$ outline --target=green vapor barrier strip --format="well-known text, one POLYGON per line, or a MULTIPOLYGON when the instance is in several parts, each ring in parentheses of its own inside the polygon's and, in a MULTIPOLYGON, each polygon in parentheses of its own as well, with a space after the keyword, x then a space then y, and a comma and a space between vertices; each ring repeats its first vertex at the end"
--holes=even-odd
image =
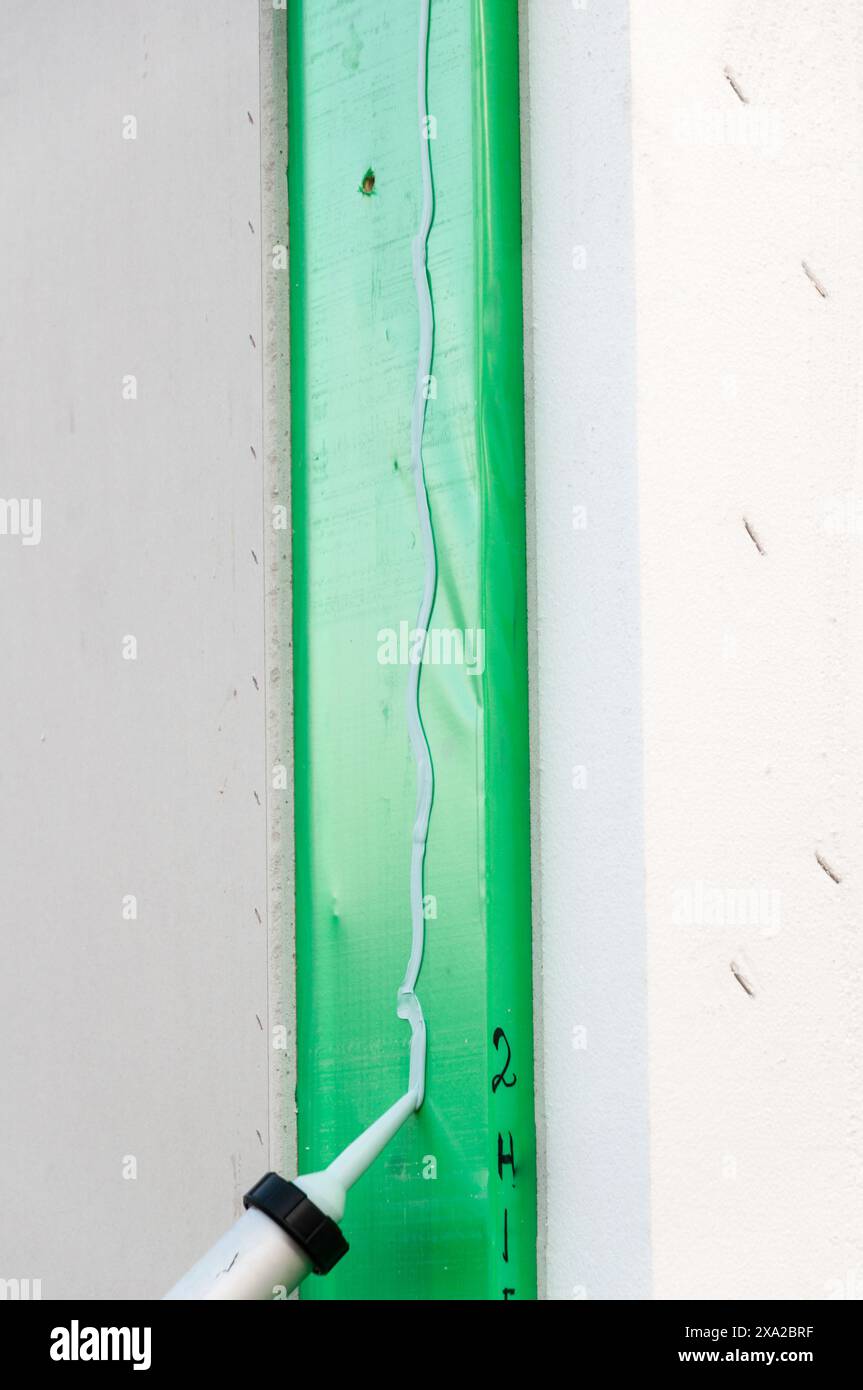
MULTIPOLYGON (((425 869, 426 949, 417 991, 428 1023, 427 1100, 351 1193, 343 1226, 352 1250, 331 1275, 306 1281, 302 1296, 317 1299, 522 1299, 536 1297, 536 1199, 532 1053, 517 0, 432 0, 428 73, 429 110, 437 124, 431 147, 436 206, 428 253, 436 336, 423 453, 440 572, 419 694, 436 777, 425 869)), ((290 0, 288 29, 293 549, 295 699, 299 1168, 318 1169, 408 1089, 409 1030, 394 1010, 410 947, 409 864, 417 782, 406 722, 407 650, 422 587, 423 565, 410 460, 410 419, 418 350, 418 319, 410 256, 421 200, 417 90, 419 4, 414 0, 290 0)))

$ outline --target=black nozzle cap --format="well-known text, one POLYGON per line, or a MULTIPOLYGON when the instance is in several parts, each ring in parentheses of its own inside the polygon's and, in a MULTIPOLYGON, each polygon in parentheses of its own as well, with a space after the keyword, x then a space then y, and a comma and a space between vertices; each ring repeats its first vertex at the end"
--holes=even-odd
POLYGON ((244 1207, 258 1209, 275 1221, 286 1233, 310 1258, 315 1274, 327 1274, 348 1251, 349 1245, 336 1222, 322 1212, 300 1188, 273 1172, 268 1172, 244 1196, 244 1207))

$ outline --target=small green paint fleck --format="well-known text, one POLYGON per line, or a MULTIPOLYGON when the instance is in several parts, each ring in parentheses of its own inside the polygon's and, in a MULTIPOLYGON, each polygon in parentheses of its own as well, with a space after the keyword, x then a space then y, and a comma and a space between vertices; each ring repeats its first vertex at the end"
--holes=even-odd
POLYGON ((375 174, 373 169, 369 167, 363 177, 360 185, 358 191, 365 196, 369 197, 373 196, 375 189, 375 174))

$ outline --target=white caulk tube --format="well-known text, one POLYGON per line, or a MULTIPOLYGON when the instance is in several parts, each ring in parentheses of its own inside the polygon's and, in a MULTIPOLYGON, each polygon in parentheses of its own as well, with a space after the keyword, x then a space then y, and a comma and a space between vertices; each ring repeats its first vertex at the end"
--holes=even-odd
POLYGON ((165 1295, 166 1300, 270 1300, 290 1294, 312 1270, 326 1274, 349 1248, 337 1225, 344 1213, 348 1189, 359 1179, 417 1106, 417 1092, 412 1088, 353 1142, 325 1170, 297 1177, 291 1184, 273 1173, 265 1175, 246 1196, 247 1211, 165 1295))
POLYGON ((274 1219, 251 1206, 244 1214, 177 1283, 164 1297, 168 1300, 271 1300, 283 1290, 285 1294, 295 1289, 312 1269, 312 1260, 274 1219))

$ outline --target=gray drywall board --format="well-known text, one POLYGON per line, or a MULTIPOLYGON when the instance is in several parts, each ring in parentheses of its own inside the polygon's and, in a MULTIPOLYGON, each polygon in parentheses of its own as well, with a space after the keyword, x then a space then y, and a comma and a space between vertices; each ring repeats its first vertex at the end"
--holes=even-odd
POLYGON ((41 500, 41 542, 0 534, 0 647, 4 655, 0 755, 3 968, 0 974, 0 1278, 41 1280, 42 1297, 157 1297, 239 1210, 243 1191, 268 1167, 267 871, 262 426, 259 62, 258 6, 231 0, 181 6, 164 0, 85 0, 75 5, 7 0, 0 10, 0 120, 4 189, 0 223, 3 329, 0 345, 0 497, 41 500), (124 895, 137 897, 137 920, 123 920, 124 895), (32 1188, 55 1198, 41 1208, 25 1198, 32 1188), (123 659, 126 637, 137 638, 137 659, 123 659), (137 378, 137 398, 123 398, 126 376, 137 378))

